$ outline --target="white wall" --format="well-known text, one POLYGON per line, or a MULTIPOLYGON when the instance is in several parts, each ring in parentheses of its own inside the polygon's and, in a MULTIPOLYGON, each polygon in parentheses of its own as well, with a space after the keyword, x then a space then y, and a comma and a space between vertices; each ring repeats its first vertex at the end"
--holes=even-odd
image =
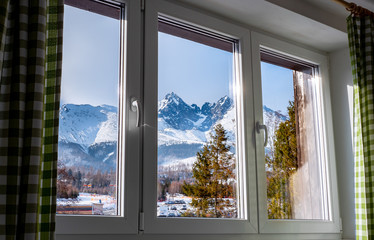
POLYGON ((347 48, 330 53, 330 79, 331 97, 335 144, 337 172, 338 177, 340 208, 340 214, 342 219, 343 233, 342 235, 343 239, 355 239, 355 226, 354 203, 354 163, 352 139, 352 121, 353 115, 352 111, 353 83, 349 55, 349 49, 347 48))

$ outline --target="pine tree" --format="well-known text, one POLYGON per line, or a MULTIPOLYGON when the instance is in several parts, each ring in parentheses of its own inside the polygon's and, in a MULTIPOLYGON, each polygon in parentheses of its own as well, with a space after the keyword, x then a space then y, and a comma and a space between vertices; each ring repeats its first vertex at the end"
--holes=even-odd
POLYGON ((294 102, 289 102, 288 112, 289 119, 279 124, 278 128, 275 132, 275 139, 273 149, 270 153, 266 154, 265 158, 266 164, 269 169, 267 172, 267 178, 268 218, 271 219, 288 219, 292 218, 292 207, 290 189, 290 178, 296 171, 298 167, 297 146, 295 110, 294 102))
POLYGON ((228 200, 224 200, 224 198, 231 197, 235 197, 235 189, 232 183, 236 181, 235 170, 235 160, 234 156, 230 151, 230 147, 227 142, 226 132, 222 125, 218 124, 214 129, 214 134, 211 134, 211 141, 203 147, 204 148, 197 153, 197 160, 193 166, 193 175, 194 183, 190 184, 184 183, 182 189, 185 194, 193 197, 191 205, 196 208, 195 215, 199 217, 214 217, 218 218, 223 217, 235 217, 236 213, 235 207, 235 203, 232 203, 228 200))

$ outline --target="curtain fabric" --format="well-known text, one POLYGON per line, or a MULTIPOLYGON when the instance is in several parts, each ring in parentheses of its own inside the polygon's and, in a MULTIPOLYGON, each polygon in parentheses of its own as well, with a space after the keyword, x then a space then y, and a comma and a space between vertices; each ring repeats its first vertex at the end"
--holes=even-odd
POLYGON ((373 17, 367 16, 360 17, 351 15, 347 20, 350 52, 354 89, 354 129, 355 175, 355 199, 356 221, 356 239, 374 239, 374 86, 373 82, 374 70, 374 21, 373 17))
POLYGON ((58 123, 62 52, 62 36, 63 0, 37 0, 33 1, 25 0, 0 0, 0 7, 0 239, 53 239, 55 227, 56 195, 58 123))

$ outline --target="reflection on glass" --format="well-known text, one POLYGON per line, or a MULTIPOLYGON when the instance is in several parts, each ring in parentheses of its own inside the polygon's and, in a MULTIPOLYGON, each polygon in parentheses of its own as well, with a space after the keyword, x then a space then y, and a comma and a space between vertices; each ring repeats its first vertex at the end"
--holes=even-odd
POLYGON ((233 79, 233 43, 229 43, 225 51, 215 46, 215 40, 208 39, 208 45, 194 40, 194 35, 188 39, 180 37, 177 30, 170 32, 159 31, 158 91, 158 152, 157 217, 193 217, 216 218, 238 218, 236 163, 236 108, 232 89, 233 79))
MULTIPOLYGON (((95 13, 65 5, 63 66, 58 147, 57 214, 117 215, 117 161, 118 123, 118 103, 119 69, 120 23, 119 18, 115 19, 95 13)), ((119 8, 113 8, 115 13, 119 14, 119 8)))
POLYGON ((269 141, 265 149, 265 156, 267 187, 267 207, 269 219, 327 219, 325 204, 325 191, 323 181, 323 166, 321 162, 318 133, 319 133, 315 94, 315 82, 312 68, 297 71, 262 62, 263 104, 264 121, 269 131, 269 141))

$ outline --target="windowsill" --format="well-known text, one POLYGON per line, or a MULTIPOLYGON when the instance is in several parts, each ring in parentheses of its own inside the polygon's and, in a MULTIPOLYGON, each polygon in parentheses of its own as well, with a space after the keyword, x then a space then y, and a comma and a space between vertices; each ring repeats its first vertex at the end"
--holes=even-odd
POLYGON ((101 239, 105 238, 113 240, 122 239, 131 240, 148 239, 152 239, 175 240, 175 239, 182 240, 205 240, 209 239, 220 240, 224 240, 228 239, 233 240, 250 240, 254 239, 259 240, 291 240, 306 239, 310 240, 314 239, 319 240, 323 239, 330 240, 336 240, 341 239, 341 233, 319 234, 318 233, 312 234, 240 234, 230 235, 224 234, 220 235, 206 234, 197 235, 197 234, 157 234, 158 235, 153 234, 139 233, 140 234, 116 235, 89 235, 91 234, 83 235, 57 235, 56 238, 58 240, 71 240, 78 239, 83 240, 88 239, 92 240, 101 239))

